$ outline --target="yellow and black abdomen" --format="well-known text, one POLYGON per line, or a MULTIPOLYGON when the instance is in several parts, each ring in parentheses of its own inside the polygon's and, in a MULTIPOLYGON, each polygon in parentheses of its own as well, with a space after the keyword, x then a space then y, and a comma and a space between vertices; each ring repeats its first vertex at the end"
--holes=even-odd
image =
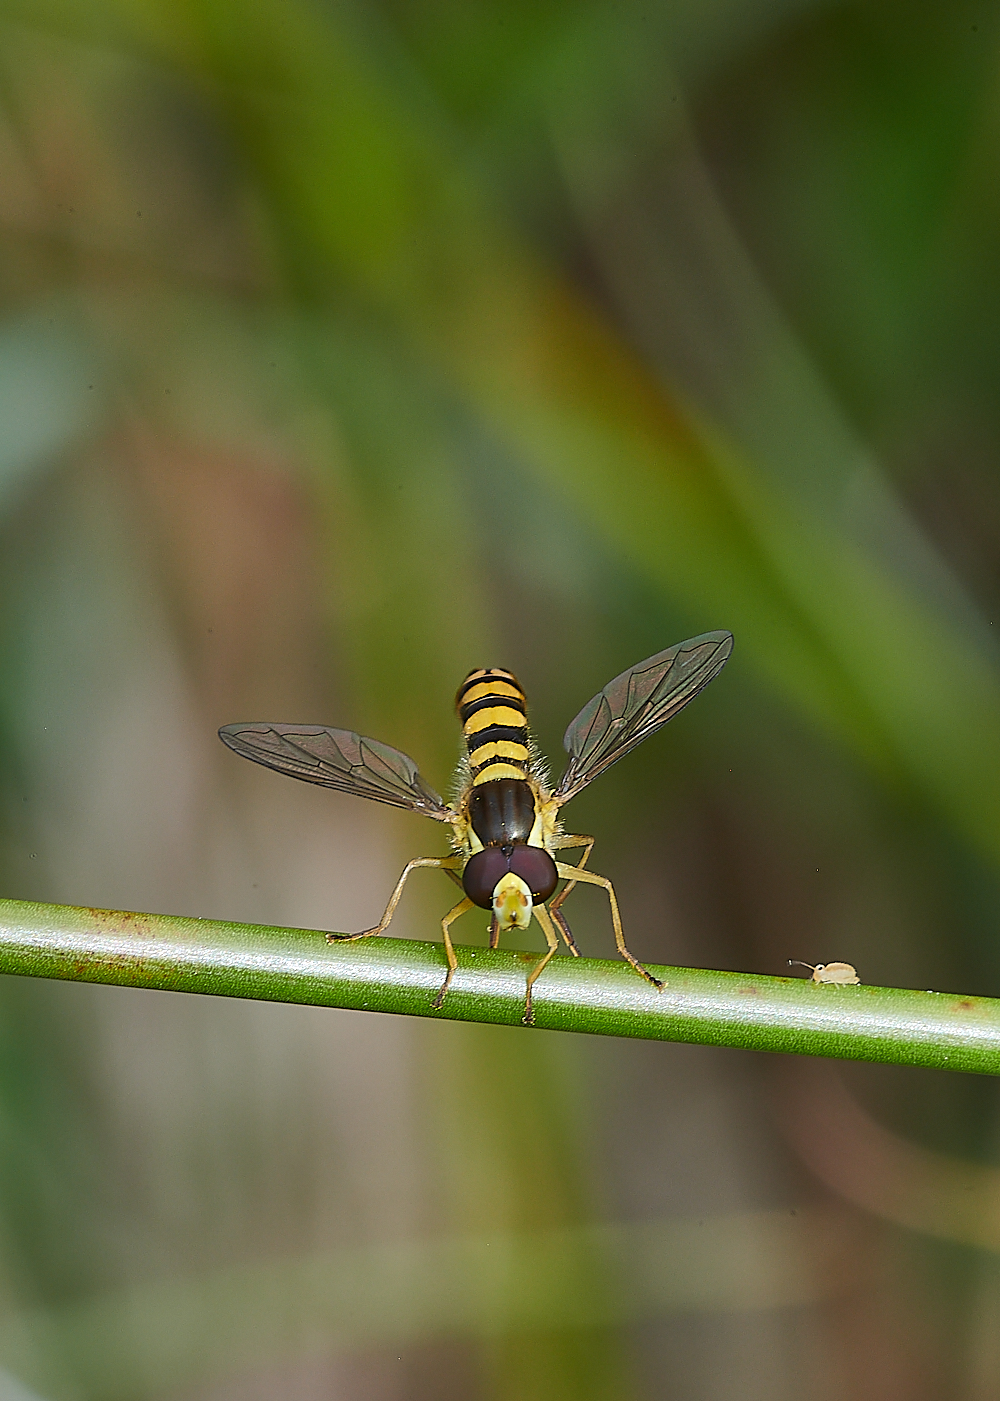
POLYGON ((529 754, 525 695, 512 673, 498 669, 482 669, 471 672, 462 685, 455 700, 468 750, 473 787, 502 778, 526 779, 529 754))

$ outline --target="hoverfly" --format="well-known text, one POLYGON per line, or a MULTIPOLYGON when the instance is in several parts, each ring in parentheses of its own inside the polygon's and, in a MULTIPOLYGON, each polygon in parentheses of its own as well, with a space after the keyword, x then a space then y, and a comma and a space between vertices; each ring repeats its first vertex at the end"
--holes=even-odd
POLYGON ((441 919, 448 971, 432 1006, 439 1010, 458 966, 449 928, 474 905, 491 911, 489 946, 496 949, 501 932, 527 928, 533 914, 544 932, 547 948, 527 976, 524 1022, 532 1025, 532 987, 558 948, 558 932, 574 957, 580 953, 560 907, 578 882, 601 886, 607 893, 618 952, 657 990, 664 986, 628 951, 612 881, 585 868, 596 839, 563 831, 559 810, 590 782, 673 717, 717 675, 732 652, 733 635, 720 631, 694 637, 640 662, 609 682, 573 719, 563 739, 570 761, 554 789, 527 727, 525 694, 511 671, 492 668, 470 671, 457 693, 456 704, 467 749, 457 773, 458 796, 449 807, 422 779, 413 760, 390 746, 349 731, 327 727, 261 723, 226 725, 218 735, 237 754, 290 776, 422 814, 451 827, 453 855, 412 859, 405 867, 377 926, 354 934, 326 934, 331 943, 384 934, 394 914, 408 876, 417 868, 441 868, 463 887, 464 898, 441 919), (556 860, 553 853, 582 847, 582 855, 576 866, 556 860), (550 902, 560 879, 567 885, 550 902))

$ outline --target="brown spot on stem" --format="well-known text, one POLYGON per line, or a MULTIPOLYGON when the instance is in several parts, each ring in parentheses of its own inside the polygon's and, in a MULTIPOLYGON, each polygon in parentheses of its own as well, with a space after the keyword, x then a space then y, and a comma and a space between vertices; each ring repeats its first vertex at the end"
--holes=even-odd
POLYGON ((146 917, 136 913, 114 911, 97 908, 89 908, 88 912, 102 932, 148 937, 152 935, 152 930, 146 917))

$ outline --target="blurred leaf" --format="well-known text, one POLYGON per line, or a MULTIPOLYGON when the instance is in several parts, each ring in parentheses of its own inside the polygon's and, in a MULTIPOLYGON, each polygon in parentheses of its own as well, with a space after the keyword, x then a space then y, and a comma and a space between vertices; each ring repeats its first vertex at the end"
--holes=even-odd
POLYGON ((22 1353, 25 1341, 68 1355, 93 1401, 125 1401, 259 1367, 283 1356, 328 1355, 382 1344, 399 1348, 416 1339, 470 1336, 489 1340, 505 1334, 530 1336, 541 1319, 549 1328, 569 1331, 568 1346, 587 1329, 698 1309, 761 1312, 835 1298, 852 1284, 844 1223, 834 1216, 802 1210, 734 1214, 699 1220, 646 1221, 635 1225, 407 1242, 225 1271, 202 1280, 174 1281, 91 1300, 47 1316, 22 1315, 0 1327, 0 1354, 33 1375, 22 1353), (590 1265, 595 1255, 606 1263, 598 1276, 590 1265))
POLYGON ((30 315, 0 325, 0 421, 4 426, 0 445, 0 512, 8 510, 22 489, 58 455, 77 443, 95 420, 94 404, 101 399, 100 370, 93 351, 74 330, 63 308, 49 304, 30 315))
POLYGON ((533 256, 489 207, 470 173, 424 111, 401 108, 402 88, 387 88, 357 39, 305 8, 256 9, 254 26, 239 24, 225 4, 209 9, 187 37, 200 47, 206 71, 227 82, 227 101, 289 221, 285 231, 318 287, 329 259, 350 285, 394 317, 403 336, 415 339, 498 436, 515 446, 525 461, 670 595, 701 603, 709 626, 730 626, 745 652, 768 679, 871 762, 885 756, 988 853, 1000 852, 1000 688, 995 670, 946 618, 936 618, 875 561, 865 561, 816 520, 791 515, 756 473, 666 403, 663 393, 568 286, 533 256), (319 83, 326 100, 308 104, 319 83))

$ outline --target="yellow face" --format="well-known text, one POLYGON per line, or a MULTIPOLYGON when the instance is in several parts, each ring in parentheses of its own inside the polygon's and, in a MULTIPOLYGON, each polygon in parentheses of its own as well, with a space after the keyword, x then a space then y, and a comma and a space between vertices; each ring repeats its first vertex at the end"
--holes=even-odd
POLYGON ((501 931, 508 931, 514 928, 526 929, 530 922, 533 902, 529 888, 523 879, 512 872, 508 872, 498 881, 493 893, 493 908, 501 931))

